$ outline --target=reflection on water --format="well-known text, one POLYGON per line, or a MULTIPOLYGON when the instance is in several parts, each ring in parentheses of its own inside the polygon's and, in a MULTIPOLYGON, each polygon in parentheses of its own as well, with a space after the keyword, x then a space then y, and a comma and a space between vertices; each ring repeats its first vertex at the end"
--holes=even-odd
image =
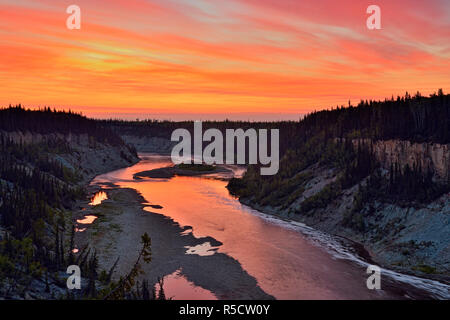
POLYGON ((98 191, 100 192, 95 193, 93 197, 91 199, 91 203, 90 201, 89 205, 94 206, 101 204, 103 201, 108 199, 106 192, 102 191, 98 191))
MULTIPOLYGON (((255 278, 262 290, 278 299, 358 299, 403 298, 408 294, 401 290, 402 284, 394 283, 396 291, 387 291, 387 277, 383 278, 382 290, 368 290, 366 284, 367 279, 366 266, 349 262, 329 252, 333 250, 342 250, 333 243, 332 236, 325 237, 315 230, 303 228, 299 225, 290 224, 286 226, 277 219, 269 218, 243 205, 230 195, 226 187, 226 181, 208 178, 194 177, 175 177, 167 180, 155 179, 132 180, 133 175, 138 172, 167 166, 171 164, 170 157, 158 156, 145 156, 141 162, 131 167, 104 174, 96 178, 93 183, 113 183, 123 188, 134 188, 149 202, 160 204, 163 208, 159 212, 179 223, 181 227, 193 226, 184 232, 191 232, 197 238, 210 236, 223 244, 216 252, 224 253, 237 260, 248 274, 255 278), (311 241, 314 237, 319 238, 330 248, 311 241)), ((179 299, 185 297, 202 299, 204 294, 203 288, 195 287, 184 278, 182 265, 179 272, 166 277, 167 295, 179 299)), ((187 248, 187 253, 209 256, 216 250, 206 243, 199 246, 187 248)), ((242 168, 236 168, 237 174, 242 174, 242 168)))
MULTIPOLYGON (((166 298, 171 298, 179 300, 217 300, 217 297, 210 291, 197 286, 185 278, 182 274, 182 270, 180 269, 169 275, 164 278, 164 284, 163 286, 166 298)), ((155 290, 158 296, 160 291, 159 285, 155 285, 155 290)))
MULTIPOLYGON (((82 224, 92 224, 97 218, 97 217, 92 215, 88 215, 86 216, 82 219, 77 220, 77 223, 82 224)), ((78 231, 81 232, 83 231, 78 231)))

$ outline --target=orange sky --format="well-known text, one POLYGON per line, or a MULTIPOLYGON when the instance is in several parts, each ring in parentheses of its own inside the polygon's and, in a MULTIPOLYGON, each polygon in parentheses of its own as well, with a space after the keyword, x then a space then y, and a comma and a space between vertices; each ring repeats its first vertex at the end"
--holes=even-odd
POLYGON ((0 106, 21 103, 28 107, 49 106, 77 110, 94 117, 155 118, 225 118, 262 119, 298 118, 300 114, 361 99, 382 98, 419 90, 426 95, 440 88, 450 92, 450 0, 379 0, 375 1, 333 0, 81 0, 66 1, 56 0, 0 0, 0 106), (369 31, 366 27, 366 8, 371 4, 380 5, 382 12, 382 30, 369 31), (66 25, 66 7, 76 3, 82 11, 82 30, 67 30, 66 25))

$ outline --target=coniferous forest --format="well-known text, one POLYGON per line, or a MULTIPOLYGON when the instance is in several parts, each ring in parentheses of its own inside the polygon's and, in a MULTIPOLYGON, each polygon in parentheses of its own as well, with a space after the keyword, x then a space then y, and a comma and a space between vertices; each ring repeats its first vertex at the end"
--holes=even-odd
MULTIPOLYGON (((86 247, 76 257, 74 253, 74 227, 71 220, 71 213, 77 200, 86 198, 85 186, 82 182, 82 173, 68 167, 61 160, 61 156, 73 153, 73 146, 63 136, 71 135, 75 136, 86 135, 88 141, 111 146, 125 146, 121 138, 112 131, 81 115, 70 112, 53 111, 48 108, 33 111, 18 106, 0 110, 0 292, 2 297, 27 298, 27 291, 32 286, 45 288, 42 298, 76 298, 73 294, 62 288, 66 288, 65 279, 60 274, 65 274, 68 265, 76 264, 80 267, 88 282, 85 290, 78 294, 78 298, 104 298, 111 296, 122 299, 133 295, 137 298, 143 295, 155 298, 148 287, 137 288, 133 293, 130 284, 139 272, 139 260, 128 276, 117 282, 111 280, 112 270, 99 272, 98 267, 97 254, 86 247), (38 134, 45 137, 34 142, 24 141, 22 136, 16 133, 38 134), (99 292, 96 286, 100 281, 103 285, 99 292)), ((139 259, 149 259, 149 238, 143 237, 141 255, 139 259)))
POLYGON ((339 179, 321 194, 303 203, 297 210, 298 213, 308 212, 319 206, 324 206, 342 191, 368 176, 372 177, 366 187, 373 198, 380 198, 392 201, 415 201, 421 203, 433 200, 450 190, 448 181, 436 183, 432 180, 433 173, 427 168, 393 165, 388 169, 389 173, 383 176, 378 175, 380 167, 368 141, 387 140, 393 139, 409 141, 413 143, 431 143, 448 144, 450 140, 450 95, 445 95, 440 89, 437 93, 425 98, 419 92, 414 96, 408 95, 379 102, 373 101, 362 101, 356 106, 340 107, 330 110, 315 112, 306 116, 303 120, 297 123, 288 123, 288 130, 280 123, 280 143, 283 143, 280 170, 276 176, 260 176, 256 166, 250 166, 243 179, 233 179, 228 186, 231 192, 240 197, 251 197, 258 203, 263 204, 289 205, 299 194, 293 196, 292 191, 309 177, 297 174, 315 163, 339 170, 339 179))

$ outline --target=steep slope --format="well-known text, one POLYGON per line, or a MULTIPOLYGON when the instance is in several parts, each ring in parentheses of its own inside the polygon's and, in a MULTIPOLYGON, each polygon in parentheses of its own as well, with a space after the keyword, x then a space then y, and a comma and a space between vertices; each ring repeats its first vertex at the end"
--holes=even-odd
POLYGON ((393 268, 446 281, 450 281, 450 140, 450 95, 438 94, 428 98, 418 95, 377 102, 362 102, 356 107, 340 108, 311 114, 298 124, 289 147, 282 154, 279 173, 274 176, 261 177, 257 166, 250 166, 242 179, 232 179, 227 188, 244 203, 270 214, 306 223, 316 228, 363 244, 375 262, 393 268))
MULTIPOLYGON (((85 185, 96 175, 136 163, 138 158, 134 149, 126 144, 116 135, 107 129, 97 126, 95 122, 75 114, 47 111, 30 111, 19 107, 0 110, 0 180, 0 297, 17 299, 26 298, 58 298, 66 295, 64 276, 66 267, 75 262, 69 238, 72 230, 71 212, 77 200, 86 198, 85 185)), ((80 262, 83 274, 92 274, 96 272, 95 254, 80 262)))

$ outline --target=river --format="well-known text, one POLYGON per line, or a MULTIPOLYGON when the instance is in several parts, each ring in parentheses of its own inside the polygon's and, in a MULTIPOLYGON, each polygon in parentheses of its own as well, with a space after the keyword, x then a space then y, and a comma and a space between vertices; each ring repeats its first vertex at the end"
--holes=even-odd
MULTIPOLYGON (((219 176, 187 177, 175 177, 171 179, 154 179, 134 180, 132 175, 138 172, 171 165, 170 157, 142 153, 140 162, 133 166, 101 175, 95 178, 92 184, 101 185, 105 183, 113 183, 121 188, 131 188, 137 190, 149 204, 162 206, 158 213, 170 218, 182 226, 191 226, 192 235, 196 237, 211 237, 223 244, 215 247, 209 242, 186 248, 186 253, 200 256, 197 265, 201 266, 201 259, 220 254, 226 255, 236 260, 249 276, 255 279, 258 287, 268 295, 278 299, 397 299, 420 298, 448 298, 449 286, 433 281, 396 273, 383 269, 381 273, 381 290, 368 290, 366 282, 369 275, 366 271, 368 264, 351 249, 342 244, 338 239, 298 223, 284 221, 249 208, 230 195, 225 187, 227 182, 219 176)), ((216 283, 208 288, 184 274, 185 269, 181 264, 175 273, 165 274, 165 294, 175 299, 213 299, 220 298, 213 288, 220 288, 221 283, 216 283)), ((223 284, 227 279, 226 271, 219 264, 216 269, 223 284)), ((233 168, 236 175, 242 174, 243 169, 233 168)), ((214 280, 214 274, 207 273, 209 277, 214 280)), ((244 285, 239 290, 247 290, 244 285)))

